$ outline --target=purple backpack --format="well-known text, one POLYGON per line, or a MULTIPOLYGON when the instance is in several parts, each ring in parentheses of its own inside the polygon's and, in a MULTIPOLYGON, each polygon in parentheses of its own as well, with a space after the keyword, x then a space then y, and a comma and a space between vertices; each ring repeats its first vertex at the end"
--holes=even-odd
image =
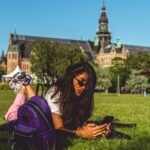
POLYGON ((15 149, 23 150, 21 149, 32 150, 49 150, 54 149, 55 138, 53 121, 52 120, 52 115, 49 107, 46 100, 42 97, 38 96, 33 96, 35 97, 32 97, 23 105, 19 108, 18 113, 18 118, 14 127, 14 131, 13 138, 15 144, 17 148, 15 149))

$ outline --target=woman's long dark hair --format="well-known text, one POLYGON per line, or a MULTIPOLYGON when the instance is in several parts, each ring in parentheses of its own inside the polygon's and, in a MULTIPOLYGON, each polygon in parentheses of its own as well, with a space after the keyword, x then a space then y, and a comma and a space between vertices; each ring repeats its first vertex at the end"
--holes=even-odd
POLYGON ((96 83, 96 74, 92 66, 89 63, 83 62, 68 67, 65 74, 53 84, 57 89, 55 93, 52 95, 55 96, 59 91, 60 93, 60 97, 58 100, 58 101, 60 104, 60 111, 62 115, 64 122, 70 120, 75 128, 83 125, 91 115, 92 114, 93 106, 93 95, 96 83), (85 72, 88 74, 88 80, 85 92, 80 96, 76 96, 73 84, 73 78, 77 75, 82 73, 85 72))

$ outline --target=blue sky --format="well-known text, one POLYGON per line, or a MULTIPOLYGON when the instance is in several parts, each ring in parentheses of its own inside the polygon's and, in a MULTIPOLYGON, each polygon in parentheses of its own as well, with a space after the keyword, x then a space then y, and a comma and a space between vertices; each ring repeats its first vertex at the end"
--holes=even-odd
MULTIPOLYGON (((98 21, 102 5, 102 0, 4 0, 0 2, 0 55, 3 48, 6 54, 9 41, 9 36, 10 32, 14 32, 15 27, 18 34, 39 36, 60 38, 73 39, 94 40, 95 33, 98 26, 98 21)), ((105 4, 107 11, 107 16, 109 20, 109 27, 111 31, 112 38, 112 42, 116 42, 116 38, 120 36, 122 44, 128 44, 146 46, 150 46, 150 7, 150 0, 105 0, 105 4)))

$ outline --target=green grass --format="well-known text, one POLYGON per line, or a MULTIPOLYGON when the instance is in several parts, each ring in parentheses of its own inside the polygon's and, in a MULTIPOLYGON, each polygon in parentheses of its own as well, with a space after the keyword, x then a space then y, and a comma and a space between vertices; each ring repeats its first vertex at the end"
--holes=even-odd
MULTIPOLYGON (((115 116, 115 122, 130 123, 137 123, 137 127, 135 128, 116 128, 116 130, 129 134, 133 139, 131 141, 118 139, 112 139, 108 140, 104 138, 90 139, 69 139, 70 143, 68 149, 71 150, 149 150, 150 148, 150 96, 144 97, 141 95, 123 95, 119 96, 114 94, 95 94, 95 103, 93 115, 91 119, 89 120, 98 120, 102 119, 105 115, 111 115, 115 116)), ((7 109, 11 103, 12 103, 15 96, 12 91, 0 91, 0 123, 4 123, 5 122, 4 117, 5 112, 6 114, 7 109)), ((8 146, 3 146, 5 145, 0 144, 0 149, 3 149, 8 150, 8 146)))

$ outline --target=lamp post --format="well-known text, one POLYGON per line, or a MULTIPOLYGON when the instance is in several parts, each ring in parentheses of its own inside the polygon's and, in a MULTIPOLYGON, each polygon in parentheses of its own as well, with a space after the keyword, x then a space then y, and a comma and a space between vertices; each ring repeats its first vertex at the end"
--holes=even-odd
POLYGON ((120 97, 120 76, 118 74, 117 79, 117 93, 120 97))

